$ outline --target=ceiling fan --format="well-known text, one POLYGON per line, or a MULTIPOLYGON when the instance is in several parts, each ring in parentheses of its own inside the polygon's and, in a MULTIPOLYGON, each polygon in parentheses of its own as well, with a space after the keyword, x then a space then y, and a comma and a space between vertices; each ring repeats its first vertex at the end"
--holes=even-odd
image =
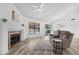
POLYGON ((42 13, 44 9, 45 4, 43 3, 41 3, 40 6, 37 6, 33 5, 31 6, 36 9, 33 10, 33 12, 37 12, 42 13))

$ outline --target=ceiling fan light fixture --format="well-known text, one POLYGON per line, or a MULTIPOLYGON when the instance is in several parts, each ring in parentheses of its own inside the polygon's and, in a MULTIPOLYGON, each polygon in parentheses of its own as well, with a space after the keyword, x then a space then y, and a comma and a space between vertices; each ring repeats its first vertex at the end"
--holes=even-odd
POLYGON ((32 11, 34 12, 39 12, 41 14, 44 9, 43 9, 45 5, 44 3, 41 3, 39 7, 37 6, 32 5, 33 9, 34 8, 36 9, 32 11))

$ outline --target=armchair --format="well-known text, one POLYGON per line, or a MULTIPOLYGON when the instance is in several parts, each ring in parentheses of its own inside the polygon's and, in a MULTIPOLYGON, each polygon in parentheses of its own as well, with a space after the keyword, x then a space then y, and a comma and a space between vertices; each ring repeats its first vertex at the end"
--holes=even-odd
POLYGON ((50 42, 53 43, 53 39, 59 39, 63 41, 63 48, 66 49, 64 48, 69 48, 74 34, 69 32, 70 31, 62 31, 58 30, 57 32, 56 30, 56 34, 50 35, 49 34, 50 42))

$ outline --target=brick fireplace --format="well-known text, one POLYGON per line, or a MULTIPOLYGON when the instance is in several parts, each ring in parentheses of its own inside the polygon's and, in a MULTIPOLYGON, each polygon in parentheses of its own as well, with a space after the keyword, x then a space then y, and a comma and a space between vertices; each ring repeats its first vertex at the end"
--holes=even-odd
POLYGON ((9 31, 8 34, 8 49, 12 48, 16 43, 20 42, 21 38, 21 31, 9 31))

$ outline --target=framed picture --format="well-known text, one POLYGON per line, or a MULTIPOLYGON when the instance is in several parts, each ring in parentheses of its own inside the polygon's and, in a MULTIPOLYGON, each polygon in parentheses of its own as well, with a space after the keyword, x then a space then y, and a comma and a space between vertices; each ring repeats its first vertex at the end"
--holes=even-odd
POLYGON ((15 10, 12 10, 12 20, 16 21, 15 20, 15 10))
POLYGON ((14 10, 12 10, 12 20, 19 22, 19 14, 14 10))

